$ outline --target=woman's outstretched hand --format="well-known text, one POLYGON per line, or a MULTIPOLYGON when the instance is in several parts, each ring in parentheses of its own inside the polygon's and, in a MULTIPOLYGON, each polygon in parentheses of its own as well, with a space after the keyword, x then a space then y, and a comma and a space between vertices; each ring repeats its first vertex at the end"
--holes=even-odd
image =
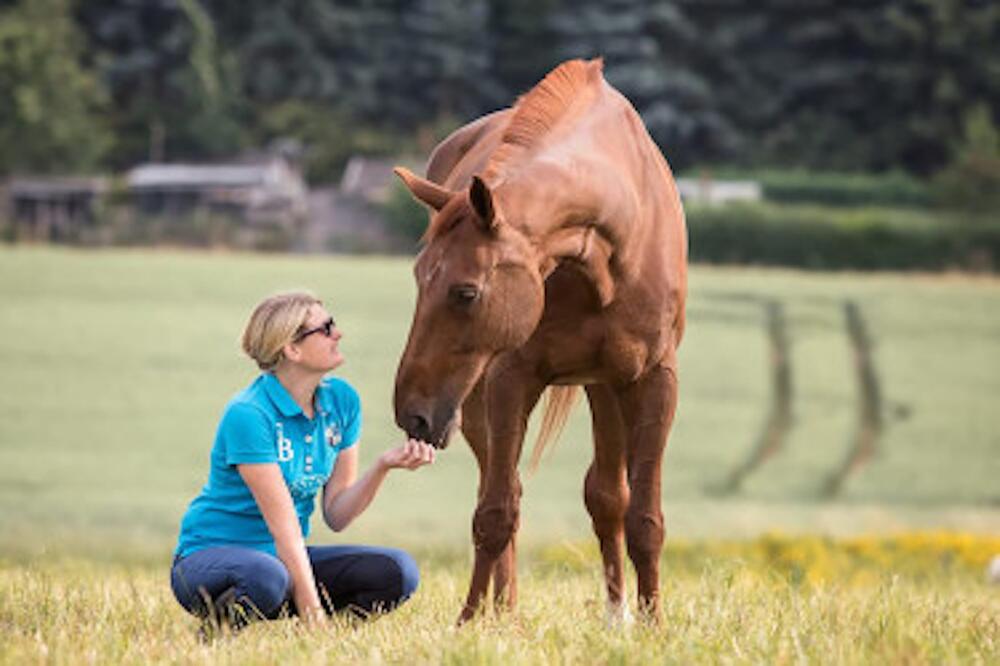
POLYGON ((425 465, 433 463, 435 456, 435 449, 430 445, 420 440, 414 439, 409 439, 404 443, 383 453, 378 460, 387 469, 403 469, 414 470, 425 465))

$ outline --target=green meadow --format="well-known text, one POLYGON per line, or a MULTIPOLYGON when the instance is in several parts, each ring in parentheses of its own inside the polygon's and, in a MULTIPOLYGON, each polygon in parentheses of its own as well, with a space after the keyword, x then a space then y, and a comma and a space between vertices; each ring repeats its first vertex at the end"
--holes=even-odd
MULTIPOLYGON (((456 633, 449 627, 465 589, 476 473, 472 457, 459 437, 429 469, 393 475, 369 511, 344 534, 331 535, 317 522, 313 542, 373 542, 414 548, 425 568, 423 592, 396 617, 358 628, 335 622, 335 643, 283 625, 255 628, 235 641, 198 645, 191 622, 170 599, 165 573, 181 514, 204 482, 216 420, 228 398, 255 377, 256 369, 239 352, 237 338, 254 303, 278 289, 308 288, 322 297, 344 331, 345 365, 337 372, 359 388, 365 410, 361 457, 366 461, 400 439, 391 410, 392 376, 409 327, 415 293, 408 259, 136 250, 96 251, 22 247, 0 249, 0 635, 0 662, 74 663, 81 654, 91 661, 272 662, 284 657, 313 664, 331 661, 483 663, 761 661, 994 661, 1000 652, 996 591, 983 586, 980 566, 936 576, 933 556, 920 584, 881 569, 871 585, 796 588, 787 576, 751 566, 753 580, 742 579, 744 556, 715 557, 713 567, 668 567, 664 629, 605 630, 596 552, 580 493, 590 456, 589 421, 581 399, 567 428, 535 473, 523 468, 523 605, 514 617, 484 621, 476 631, 456 633), (74 647, 75 625, 93 628, 81 646, 74 647), (544 552, 562 553, 547 567, 544 552)), ((832 537, 946 529, 972 535, 1000 534, 1000 281, 956 275, 816 273, 697 266, 690 273, 689 326, 682 349, 680 407, 664 465, 664 507, 670 544, 749 539, 771 532, 832 537), (710 491, 750 454, 771 404, 770 352, 761 300, 783 303, 791 342, 794 424, 782 448, 748 476, 739 493, 721 498, 710 491), (858 303, 875 346, 873 357, 884 399, 886 426, 874 456, 848 477, 837 497, 821 498, 822 481, 845 460, 858 422, 857 376, 842 312, 846 299, 858 303)))
MULTIPOLYGON (((971 529, 996 529, 1000 498, 1000 281, 954 277, 806 273, 695 267, 691 276, 688 330, 681 351, 681 402, 664 466, 664 497, 670 534, 681 536, 730 536, 774 529, 820 528, 836 532, 948 524, 971 529), (748 296, 778 299, 785 305, 791 341, 795 423, 782 449, 749 476, 739 496, 719 499, 706 492, 749 454, 770 405, 769 349, 761 307, 748 296), (841 310, 848 297, 859 303, 875 345, 874 359, 884 396, 887 426, 875 457, 848 479, 841 494, 829 502, 816 497, 824 477, 846 456, 857 421, 856 377, 841 310)), ((365 411, 362 451, 367 460, 400 438, 392 417, 391 396, 395 367, 409 327, 415 293, 408 259, 271 256, 161 251, 81 251, 21 248, 0 250, 0 552, 21 553, 63 545, 113 551, 111 544, 152 554, 169 549, 179 517, 204 480, 216 419, 228 398, 253 378, 257 369, 239 352, 237 339, 250 309, 262 296, 280 289, 307 287, 323 297, 343 328, 346 362, 339 372, 360 390, 365 411)), ((459 437, 430 470, 396 476, 349 536, 402 543, 465 543, 475 490, 476 467, 459 437)), ((585 401, 581 400, 565 433, 535 474, 525 470, 524 528, 527 539, 583 538, 590 526, 579 496, 591 449, 585 401)))

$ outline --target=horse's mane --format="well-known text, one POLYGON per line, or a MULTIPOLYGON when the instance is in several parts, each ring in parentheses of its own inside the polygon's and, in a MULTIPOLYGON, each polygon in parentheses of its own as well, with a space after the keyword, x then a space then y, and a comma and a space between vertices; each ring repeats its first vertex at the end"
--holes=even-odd
MULTIPOLYGON (((589 61, 576 59, 564 62, 547 74, 544 79, 519 98, 512 108, 513 112, 502 133, 500 142, 491 155, 483 172, 483 179, 492 184, 505 168, 520 156, 527 154, 541 143, 553 127, 565 116, 568 109, 584 97, 583 93, 602 80, 603 59, 597 58, 589 61)), ((435 216, 420 241, 426 244, 453 227, 469 208, 468 201, 457 197, 435 216)))
POLYGON ((501 142, 491 157, 484 172, 484 179, 489 183, 500 173, 502 169, 516 157, 536 147, 588 87, 601 80, 603 68, 603 59, 597 58, 587 62, 577 59, 564 62, 548 74, 527 93, 520 97, 514 107, 514 112, 502 135, 501 142))

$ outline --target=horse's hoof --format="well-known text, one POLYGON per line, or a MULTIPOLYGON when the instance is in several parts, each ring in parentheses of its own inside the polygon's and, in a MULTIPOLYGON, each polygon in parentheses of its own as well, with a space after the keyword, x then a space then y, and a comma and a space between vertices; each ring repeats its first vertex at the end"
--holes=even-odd
POLYGON ((461 612, 455 623, 456 629, 462 626, 472 619, 475 615, 475 609, 470 609, 469 607, 465 607, 461 612))
POLYGON ((617 628, 627 629, 635 624, 635 618, 629 608, 627 603, 623 601, 619 604, 608 603, 606 609, 606 621, 609 629, 619 629, 617 628))

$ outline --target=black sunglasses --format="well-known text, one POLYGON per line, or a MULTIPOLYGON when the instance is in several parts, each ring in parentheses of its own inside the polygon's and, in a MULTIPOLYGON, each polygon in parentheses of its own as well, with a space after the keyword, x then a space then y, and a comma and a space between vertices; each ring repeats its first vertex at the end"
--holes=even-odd
POLYGON ((313 334, 322 332, 325 337, 331 337, 333 330, 336 325, 334 319, 331 317, 317 327, 302 332, 295 337, 295 342, 299 342, 313 334))

